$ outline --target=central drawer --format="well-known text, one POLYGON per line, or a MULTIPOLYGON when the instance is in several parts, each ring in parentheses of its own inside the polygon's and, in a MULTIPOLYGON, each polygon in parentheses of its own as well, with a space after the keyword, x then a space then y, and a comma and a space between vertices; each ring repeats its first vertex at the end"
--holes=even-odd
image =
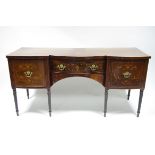
POLYGON ((75 74, 89 74, 87 73, 95 74, 99 73, 100 74, 105 72, 105 62, 103 57, 81 57, 83 58, 75 57, 58 57, 53 56, 52 63, 52 70, 54 73, 58 73, 75 74))

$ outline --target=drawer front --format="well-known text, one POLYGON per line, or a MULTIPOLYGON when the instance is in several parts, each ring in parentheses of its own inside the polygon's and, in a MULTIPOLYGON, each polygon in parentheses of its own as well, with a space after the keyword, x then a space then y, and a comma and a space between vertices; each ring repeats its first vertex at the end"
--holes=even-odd
POLYGON ((9 66, 11 71, 10 74, 12 82, 12 84, 16 87, 45 87, 47 83, 46 81, 47 77, 46 77, 47 75, 44 68, 45 68, 45 60, 29 60, 11 59, 9 62, 9 66))
POLYGON ((115 88, 140 88, 144 87, 145 83, 147 67, 147 62, 143 61, 111 61, 109 64, 109 73, 107 81, 109 86, 115 88))
POLYGON ((78 59, 80 58, 74 58, 74 61, 73 59, 68 57, 67 59, 63 59, 57 58, 59 59, 53 59, 53 72, 58 73, 68 73, 66 74, 72 73, 70 74, 77 73, 89 73, 93 74, 106 72, 105 71, 105 61, 102 59, 95 59, 81 58, 81 60, 78 59))

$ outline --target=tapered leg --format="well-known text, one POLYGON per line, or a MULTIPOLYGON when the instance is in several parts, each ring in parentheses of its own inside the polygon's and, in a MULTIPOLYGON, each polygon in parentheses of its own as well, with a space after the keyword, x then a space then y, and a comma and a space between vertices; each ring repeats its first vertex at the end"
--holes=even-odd
POLYGON ((131 90, 129 88, 128 93, 127 99, 129 100, 130 96, 130 94, 131 90))
POLYGON ((107 107, 108 94, 108 90, 109 89, 105 88, 105 94, 104 107, 104 117, 106 117, 107 107))
POLYGON ((19 112, 18 107, 17 97, 16 88, 13 88, 13 93, 15 105, 16 111, 17 116, 19 116, 19 112))
POLYGON ((51 118, 51 92, 49 87, 47 90, 48 97, 48 101, 49 111, 49 115, 51 118))
POLYGON ((26 89, 27 95, 28 100, 29 98, 29 89, 26 89))
POLYGON ((139 117, 141 107, 143 95, 143 90, 140 90, 139 99, 139 101, 137 113, 137 117, 139 117))

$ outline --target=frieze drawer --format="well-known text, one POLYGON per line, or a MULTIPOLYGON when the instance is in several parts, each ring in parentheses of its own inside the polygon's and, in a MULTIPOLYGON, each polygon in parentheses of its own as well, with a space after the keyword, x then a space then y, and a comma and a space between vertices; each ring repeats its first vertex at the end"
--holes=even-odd
POLYGON ((70 73, 68 74, 77 73, 90 73, 94 74, 99 73, 104 73, 105 71, 105 61, 102 59, 90 59, 86 58, 86 62, 85 60, 80 61, 80 59, 76 58, 79 60, 74 61, 74 59, 68 57, 68 59, 61 59, 61 61, 59 57, 59 59, 53 59, 53 72, 58 73, 70 73))

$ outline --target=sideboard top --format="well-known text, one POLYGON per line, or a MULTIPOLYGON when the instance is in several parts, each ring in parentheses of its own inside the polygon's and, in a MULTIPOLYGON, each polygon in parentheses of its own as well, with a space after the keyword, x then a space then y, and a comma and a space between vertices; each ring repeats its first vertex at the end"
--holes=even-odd
POLYGON ((33 48, 23 47, 7 55, 7 57, 18 56, 47 56, 51 55, 58 56, 68 56, 79 57, 96 56, 108 56, 125 57, 146 57, 150 58, 151 57, 140 50, 136 48, 33 48))

